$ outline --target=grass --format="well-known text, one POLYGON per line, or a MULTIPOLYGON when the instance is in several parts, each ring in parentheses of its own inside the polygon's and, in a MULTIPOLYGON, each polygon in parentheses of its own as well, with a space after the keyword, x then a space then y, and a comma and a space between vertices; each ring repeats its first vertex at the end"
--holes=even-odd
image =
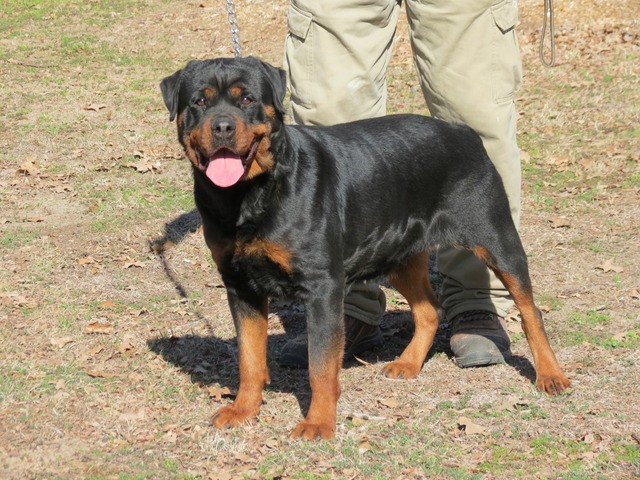
POLYGON ((611 314, 604 311, 588 310, 572 313, 567 319, 567 324, 561 328, 559 334, 565 343, 571 345, 590 344, 599 347, 610 349, 632 349, 640 347, 640 337, 638 328, 640 324, 637 324, 633 327, 613 334, 608 326, 614 322, 611 314))
MULTIPOLYGON (((209 423, 212 412, 232 399, 212 400, 205 389, 210 386, 237 388, 237 348, 220 280, 199 234, 165 253, 164 263, 149 252, 149 240, 163 234, 165 224, 193 208, 189 164, 176 158, 175 125, 169 123, 157 83, 190 58, 225 54, 226 13, 217 5, 155 1, 12 0, 0 3, 0 28, 3 32, 0 91, 5 101, 0 148, 0 428, 0 475, 4 478, 277 478, 440 478, 470 480, 501 478, 624 479, 640 475, 640 450, 630 433, 636 432, 635 390, 640 326, 634 292, 638 258, 635 192, 640 184, 637 153, 640 131, 633 121, 639 98, 636 46, 612 43, 597 56, 602 69, 575 55, 585 51, 566 42, 583 40, 585 35, 563 34, 563 64, 554 69, 538 68, 534 48, 524 46, 528 79, 522 92, 519 143, 531 160, 523 165, 525 225, 538 304, 550 307, 548 327, 557 354, 575 384, 570 394, 554 400, 533 391, 527 343, 514 337, 514 365, 460 371, 442 351, 430 358, 417 380, 393 383, 381 377, 379 365, 400 353, 392 346, 362 359, 374 365, 344 369, 337 438, 332 442, 299 443, 287 436, 308 405, 307 373, 280 369, 276 358, 294 320, 274 313, 270 317, 269 363, 272 376, 258 421, 230 431, 214 431, 209 423), (457 425, 462 415, 487 428, 484 434, 468 435, 457 425), (100 317, 114 326, 111 333, 88 334, 85 327, 100 317), (33 157, 40 173, 16 176, 20 164, 33 157), (549 229, 549 216, 567 216, 572 227, 549 229), (593 268, 609 258, 624 271, 604 272, 593 268), (143 174, 131 166, 145 160, 161 167, 143 174), (346 417, 346 412, 364 413, 378 420, 346 417), (581 165, 583 159, 594 159, 593 171, 581 165), (519 400, 507 410, 502 405, 511 397, 519 400), (141 265, 125 269, 122 265, 133 260, 141 265), (380 402, 391 397, 398 406, 380 402), (97 263, 80 264, 91 256, 97 263)), ((274 60, 280 59, 287 3, 280 1, 239 12, 245 51, 274 60)), ((389 76, 389 112, 426 112, 406 46, 401 43, 389 76)), ((390 295, 390 309, 406 309, 402 298, 390 295)))
POLYGON ((166 218, 176 212, 188 211, 194 208, 192 193, 183 180, 176 180, 159 176, 155 172, 139 173, 127 165, 134 165, 140 160, 133 156, 127 156, 120 160, 108 172, 94 172, 83 174, 80 179, 85 181, 82 191, 85 205, 96 217, 93 227, 94 233, 100 233, 106 231, 123 222, 134 222, 158 218, 166 218), (111 170, 117 171, 119 175, 116 181, 111 170))
POLYGON ((25 247, 36 241, 40 236, 39 232, 23 227, 17 227, 12 229, 8 229, 4 232, 0 234, 0 246, 9 250, 13 250, 25 247))
POLYGON ((611 319, 609 314, 592 310, 588 310, 585 312, 577 312, 573 314, 569 321, 573 324, 577 326, 587 326, 592 328, 609 323, 611 319))

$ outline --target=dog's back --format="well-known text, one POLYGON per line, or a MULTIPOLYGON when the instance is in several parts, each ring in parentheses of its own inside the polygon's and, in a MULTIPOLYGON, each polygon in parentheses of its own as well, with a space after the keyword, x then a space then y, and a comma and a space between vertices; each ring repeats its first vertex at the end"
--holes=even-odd
POLYGON ((507 200, 501 179, 487 155, 479 136, 467 126, 450 124, 433 118, 415 115, 395 115, 328 127, 289 126, 290 145, 294 148, 295 170, 305 177, 304 188, 295 198, 296 203, 308 201, 327 222, 338 222, 330 240, 341 244, 347 279, 363 279, 387 273, 402 260, 423 251, 442 245, 472 246, 482 240, 483 223, 512 223, 507 200), (483 199, 470 205, 468 198, 483 199), (332 188, 331 196, 321 190, 332 188))

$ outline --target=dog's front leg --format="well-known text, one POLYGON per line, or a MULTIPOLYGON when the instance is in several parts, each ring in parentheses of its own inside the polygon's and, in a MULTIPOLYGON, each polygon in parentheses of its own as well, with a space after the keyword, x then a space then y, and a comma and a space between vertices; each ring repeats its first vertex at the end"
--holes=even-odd
POLYGON ((293 438, 301 438, 305 440, 324 439, 330 439, 335 437, 337 401, 340 395, 339 372, 342 366, 345 337, 343 314, 343 294, 332 295, 327 293, 323 298, 316 299, 306 303, 309 344, 309 373, 312 396, 310 407, 305 419, 299 423, 292 433, 293 438))
POLYGON ((267 332, 268 298, 252 295, 239 295, 229 292, 228 299, 236 328, 239 353, 240 384, 235 401, 231 405, 221 408, 213 417, 212 422, 215 427, 220 428, 237 426, 258 414, 262 401, 262 392, 265 384, 270 382, 266 359, 267 345, 267 332))

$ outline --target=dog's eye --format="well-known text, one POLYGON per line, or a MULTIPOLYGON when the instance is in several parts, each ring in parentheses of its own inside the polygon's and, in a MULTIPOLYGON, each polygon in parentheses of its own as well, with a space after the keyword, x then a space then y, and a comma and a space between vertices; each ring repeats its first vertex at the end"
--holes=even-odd
POLYGON ((205 98, 200 98, 194 102, 195 105, 199 107, 202 107, 206 105, 206 101, 205 98))
POLYGON ((249 96, 243 96, 241 102, 243 106, 246 106, 251 104, 252 102, 253 104, 253 98, 252 98, 249 96))

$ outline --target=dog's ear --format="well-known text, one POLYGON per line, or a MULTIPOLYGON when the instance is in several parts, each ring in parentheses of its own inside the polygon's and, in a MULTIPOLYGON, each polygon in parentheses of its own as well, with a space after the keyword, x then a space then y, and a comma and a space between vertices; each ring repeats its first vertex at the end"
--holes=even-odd
POLYGON ((284 100, 286 92, 286 72, 265 62, 259 61, 260 65, 270 83, 274 98, 274 105, 280 113, 284 114, 284 100))
POLYGON ((179 102, 179 95, 182 69, 178 71, 162 80, 160 84, 160 88, 162 93, 164 102, 170 113, 170 121, 174 120, 178 112, 179 102))

